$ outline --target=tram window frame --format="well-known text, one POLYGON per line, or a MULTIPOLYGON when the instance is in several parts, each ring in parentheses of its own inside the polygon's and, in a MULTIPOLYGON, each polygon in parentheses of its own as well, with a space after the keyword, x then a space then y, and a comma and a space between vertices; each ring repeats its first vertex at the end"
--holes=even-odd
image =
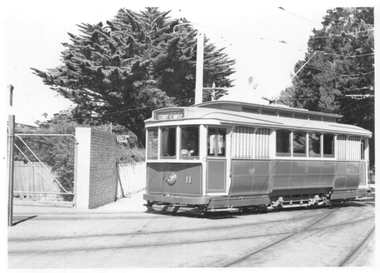
POLYGON ((190 126, 182 126, 180 127, 181 131, 180 144, 180 152, 179 154, 181 159, 199 159, 199 147, 200 131, 199 126, 194 125, 190 126), (188 135, 184 133, 191 128, 197 132, 189 132, 188 135), (188 136, 185 139, 184 136, 188 136))
POLYGON ((309 133, 309 157, 320 158, 322 157, 321 148, 321 142, 322 134, 318 133, 309 133), (318 146, 319 153, 316 152, 314 148, 315 147, 316 149, 318 146), (318 140, 313 139, 314 136, 319 138, 318 139, 318 140), (313 145, 314 141, 316 144, 314 147, 313 145))
POLYGON ((177 144, 176 146, 177 140, 177 128, 173 126, 167 126, 169 127, 164 127, 160 128, 161 133, 160 134, 160 138, 159 143, 160 141, 160 159, 176 159, 177 153, 177 144), (166 142, 167 143, 163 143, 164 139, 165 139, 164 132, 165 130, 169 130, 168 136, 166 142), (174 136, 174 140, 172 139, 174 136), (174 150, 174 155, 173 153, 174 150))
POLYGON ((227 149, 226 144, 227 129, 226 128, 214 127, 208 127, 207 132, 207 156, 212 157, 226 157, 226 153, 227 149), (217 140, 219 139, 220 141, 220 137, 222 137, 222 145, 220 145, 221 142, 217 140), (214 130, 214 134, 209 133, 214 130), (213 138, 211 137, 214 136, 213 138), (213 146, 210 145, 212 144, 213 146))
POLYGON ((365 143, 365 139, 361 139, 361 160, 365 160, 365 152, 366 148, 365 143))
POLYGON ((335 158, 335 135, 331 134, 323 134, 323 157, 326 158, 335 158), (331 141, 327 141, 329 136, 330 138, 331 136, 331 141))
POLYGON ((293 132, 292 144, 293 156, 296 157, 306 157, 306 154, 307 136, 306 132, 296 131, 297 132, 293 132), (296 142, 296 137, 297 135, 301 136, 302 134, 304 143, 303 144, 298 142, 296 142), (303 152, 300 152, 296 151, 296 150, 298 146, 294 144, 299 144, 299 146, 303 147, 303 152))
POLYGON ((291 156, 291 131, 285 130, 277 130, 276 133, 276 156, 280 156, 284 157, 287 156, 291 156), (287 137, 285 135, 283 134, 287 134, 287 137), (280 147, 281 149, 281 150, 279 149, 280 147))
POLYGON ((159 145, 158 128, 147 129, 147 158, 150 159, 158 159, 158 153, 159 153, 158 149, 159 145))

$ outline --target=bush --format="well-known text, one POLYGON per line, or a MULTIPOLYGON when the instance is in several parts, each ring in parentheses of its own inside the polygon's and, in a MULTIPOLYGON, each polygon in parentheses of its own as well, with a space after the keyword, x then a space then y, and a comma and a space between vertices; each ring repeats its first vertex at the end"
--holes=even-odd
POLYGON ((119 144, 116 151, 117 155, 117 163, 127 163, 144 162, 145 160, 145 149, 134 147, 129 147, 122 145, 119 144))

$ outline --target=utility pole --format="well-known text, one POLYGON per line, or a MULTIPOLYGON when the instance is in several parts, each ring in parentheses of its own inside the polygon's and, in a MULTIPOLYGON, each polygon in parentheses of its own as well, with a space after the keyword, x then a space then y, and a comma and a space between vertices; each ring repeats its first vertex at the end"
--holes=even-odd
POLYGON ((14 175, 14 134, 15 120, 15 116, 13 115, 9 115, 8 120, 8 169, 9 181, 8 202, 8 226, 12 226, 13 222, 13 197, 14 175))
MULTIPOLYGON (((198 104, 203 102, 203 74, 204 52, 204 27, 199 25, 198 24, 197 39, 197 46, 196 67, 196 74, 195 95, 195 104, 198 104)), ((175 28, 184 25, 192 25, 192 23, 181 23, 179 24, 174 26, 173 29, 173 33, 175 33, 175 28)))
POLYGON ((203 102, 203 73, 204 53, 204 34, 203 27, 198 26, 197 41, 197 46, 196 67, 196 78, 195 99, 195 104, 198 104, 203 102))
MULTIPOLYGON (((14 136, 15 120, 15 116, 13 115, 9 115, 8 118, 8 136, 7 140, 8 146, 8 156, 7 154, 8 162, 8 178, 9 182, 8 195, 8 226, 12 226, 13 222, 13 197, 14 175, 14 136)), ((13 91, 14 87, 11 85, 8 86, 10 98, 10 105, 12 108, 13 104, 13 91)))

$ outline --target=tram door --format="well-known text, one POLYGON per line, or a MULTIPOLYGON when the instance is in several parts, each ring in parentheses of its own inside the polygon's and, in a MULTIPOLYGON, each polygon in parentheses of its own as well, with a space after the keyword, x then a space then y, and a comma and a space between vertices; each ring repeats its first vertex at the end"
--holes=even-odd
POLYGON ((226 128, 212 127, 208 127, 207 138, 207 183, 206 187, 207 193, 225 193, 227 180, 226 173, 227 168, 226 147, 226 140, 227 130, 226 128))

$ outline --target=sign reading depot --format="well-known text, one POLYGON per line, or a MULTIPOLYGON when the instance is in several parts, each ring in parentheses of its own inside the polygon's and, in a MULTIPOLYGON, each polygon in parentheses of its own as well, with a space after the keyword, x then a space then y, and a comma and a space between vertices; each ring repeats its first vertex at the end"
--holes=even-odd
POLYGON ((155 113, 155 120, 173 120, 180 119, 184 118, 184 111, 183 109, 179 110, 178 109, 176 110, 170 110, 166 111, 158 112, 155 113))

